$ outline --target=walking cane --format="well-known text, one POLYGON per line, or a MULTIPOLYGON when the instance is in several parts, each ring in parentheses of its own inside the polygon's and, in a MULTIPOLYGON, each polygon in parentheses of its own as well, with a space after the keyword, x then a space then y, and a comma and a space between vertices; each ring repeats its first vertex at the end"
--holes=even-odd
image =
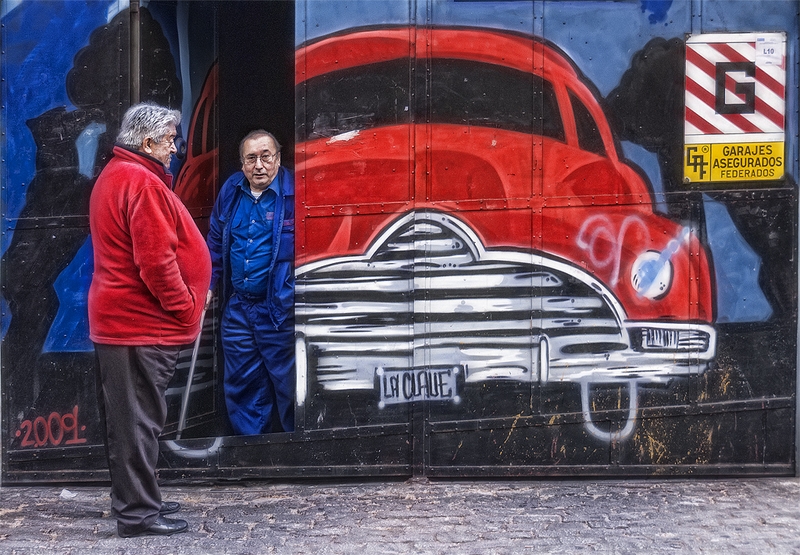
POLYGON ((192 352, 190 365, 185 390, 183 394, 179 420, 177 430, 176 439, 180 439, 182 432, 185 428, 189 397, 190 397, 199 348, 202 336, 205 316, 205 308, 201 314, 200 323, 200 331, 194 343, 192 352))

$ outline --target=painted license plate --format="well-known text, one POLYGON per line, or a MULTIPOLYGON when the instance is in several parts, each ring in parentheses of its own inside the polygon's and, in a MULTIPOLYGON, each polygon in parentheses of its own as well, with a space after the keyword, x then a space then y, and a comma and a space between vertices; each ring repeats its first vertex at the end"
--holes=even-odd
POLYGON ((457 391, 457 377, 460 372, 460 367, 451 368, 441 368, 402 370, 397 371, 391 370, 378 369, 377 376, 379 382, 380 394, 379 406, 382 408, 387 405, 406 403, 416 401, 448 401, 459 402, 457 391))

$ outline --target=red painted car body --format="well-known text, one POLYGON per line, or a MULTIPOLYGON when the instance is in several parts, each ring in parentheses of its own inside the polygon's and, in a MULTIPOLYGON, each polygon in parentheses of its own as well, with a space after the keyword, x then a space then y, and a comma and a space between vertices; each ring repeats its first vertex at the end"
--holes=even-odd
POLYGON ((216 198, 218 179, 219 150, 217 142, 218 94, 218 65, 215 61, 209 71, 194 109, 190 120, 183 124, 189 126, 186 130, 187 150, 185 160, 175 180, 174 190, 190 211, 204 234, 207 232, 208 216, 216 198))
MULTIPOLYGON (((376 377, 405 372, 403 380, 419 379, 432 368, 449 368, 466 375, 466 383, 488 379, 580 382, 586 392, 591 383, 656 381, 704 371, 715 354, 711 276, 706 252, 691 228, 656 213, 650 189, 635 168, 620 159, 612 132, 592 87, 558 49, 534 38, 490 30, 456 28, 389 28, 350 32, 302 46, 296 53, 297 146, 297 250, 298 386, 308 372, 327 390, 377 389, 376 377)), ((381 391, 381 403, 393 403, 391 391, 381 391)))
MULTIPOLYGON (((335 217, 298 229, 298 266, 329 256, 361 253, 400 211, 429 209, 465 215, 485 246, 541 250, 574 263, 605 283, 622 303, 629 319, 686 321, 708 323, 713 319, 712 287, 706 253, 693 233, 685 234, 680 224, 654 213, 650 189, 634 169, 619 158, 614 139, 598 101, 571 63, 552 47, 531 38, 487 30, 398 28, 367 31, 332 37, 297 50, 296 76, 299 89, 315 78, 392 60, 408 60, 409 72, 424 71, 424 60, 465 60, 540 76, 552 85, 563 124, 563 139, 473 124, 441 124, 434 121, 410 121, 306 140, 297 144, 298 211, 310 217, 335 213, 335 217), (680 240, 680 249, 671 255, 672 284, 664 294, 646 296, 631 283, 632 268, 643 251, 664 252, 671 240, 680 240), (581 147, 575 104, 593 119, 600 146, 591 151, 581 147)), ((434 92, 415 90, 415 95, 434 92)))

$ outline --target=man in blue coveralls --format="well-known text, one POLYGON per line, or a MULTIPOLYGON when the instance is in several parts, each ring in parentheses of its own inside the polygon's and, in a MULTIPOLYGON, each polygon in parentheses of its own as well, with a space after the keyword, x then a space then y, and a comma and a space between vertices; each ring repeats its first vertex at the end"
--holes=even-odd
POLYGON ((294 182, 292 174, 280 165, 280 145, 273 135, 263 130, 256 130, 244 137, 239 148, 242 171, 231 176, 222 187, 212 211, 207 241, 213 265, 209 302, 221 279, 221 329, 224 358, 224 390, 228 414, 235 433, 247 435, 278 431, 277 422, 287 432, 294 430, 295 361, 294 342, 294 182), (273 429, 273 414, 277 423, 273 429))

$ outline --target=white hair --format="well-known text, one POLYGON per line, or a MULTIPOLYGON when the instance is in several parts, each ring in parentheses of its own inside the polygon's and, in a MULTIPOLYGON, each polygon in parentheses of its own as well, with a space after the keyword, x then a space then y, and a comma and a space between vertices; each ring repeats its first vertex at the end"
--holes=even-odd
POLYGON ((170 124, 178 125, 181 120, 181 111, 174 110, 155 104, 145 102, 132 106, 125 112, 117 138, 117 142, 127 147, 138 150, 146 138, 150 138, 157 142, 161 140, 168 134, 170 124))

